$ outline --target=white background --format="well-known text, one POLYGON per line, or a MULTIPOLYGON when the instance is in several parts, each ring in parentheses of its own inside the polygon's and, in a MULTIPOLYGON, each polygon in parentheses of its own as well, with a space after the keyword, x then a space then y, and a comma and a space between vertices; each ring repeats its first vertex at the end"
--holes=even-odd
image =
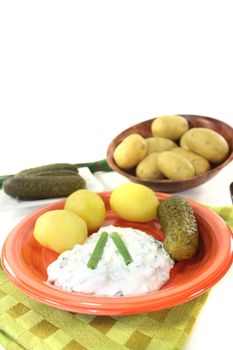
MULTIPOLYGON (((232 124, 233 107, 232 98, 233 76, 233 53, 232 46, 233 24, 231 6, 231 1, 179 1, 129 1, 125 0, 109 1, 43 1, 0 1, 0 148, 1 154, 0 175, 14 173, 28 167, 57 162, 70 162, 75 163, 99 160, 105 158, 108 144, 122 130, 138 122, 165 114, 196 114, 210 116, 232 124)), ((187 350, 218 349, 223 346, 230 349, 232 326, 231 314, 232 308, 221 314, 222 308, 228 309, 224 301, 229 299, 213 293, 212 302, 206 304, 203 316, 199 319, 187 346, 187 350)), ((230 286, 229 278, 221 281, 221 287, 227 294, 230 286)))
POLYGON ((166 114, 187 113, 211 116, 215 118, 229 120, 233 114, 232 92, 233 82, 233 60, 232 39, 233 27, 231 1, 130 1, 124 0, 110 1, 47 1, 0 1, 0 104, 1 128, 0 147, 1 151, 0 174, 18 171, 25 167, 60 161, 73 162, 90 161, 105 158, 107 147, 112 138, 125 128, 140 121, 166 114))

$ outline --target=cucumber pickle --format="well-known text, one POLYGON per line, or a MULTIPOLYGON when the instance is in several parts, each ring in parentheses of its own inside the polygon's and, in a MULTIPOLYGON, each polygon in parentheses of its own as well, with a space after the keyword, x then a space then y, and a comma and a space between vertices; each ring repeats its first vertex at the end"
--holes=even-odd
POLYGON ((75 165, 64 163, 59 163, 57 164, 51 164, 39 167, 24 170, 3 182, 3 189, 5 193, 15 198, 18 198, 24 200, 31 200, 52 198, 67 197, 73 192, 86 187, 85 181, 79 174, 75 165))
POLYGON ((178 196, 171 196, 162 201, 158 210, 158 214, 161 226, 165 234, 164 247, 173 260, 178 261, 188 259, 192 257, 197 251, 198 247, 198 227, 196 219, 191 206, 186 200, 178 196))
POLYGON ((40 173, 51 171, 56 172, 54 171, 66 170, 70 170, 76 172, 77 172, 77 168, 75 165, 67 163, 56 163, 52 164, 44 165, 43 166, 31 168, 21 171, 14 176, 19 176, 34 175, 34 174, 36 175, 40 173))

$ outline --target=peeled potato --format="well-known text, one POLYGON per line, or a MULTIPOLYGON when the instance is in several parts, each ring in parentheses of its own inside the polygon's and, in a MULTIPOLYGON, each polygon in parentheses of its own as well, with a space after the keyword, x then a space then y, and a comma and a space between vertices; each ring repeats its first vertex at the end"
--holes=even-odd
POLYGON ((100 227, 105 218, 106 214, 106 210, 104 202, 100 196, 96 193, 85 189, 81 189, 83 190, 78 190, 74 192, 66 199, 65 204, 65 209, 66 209, 76 214, 82 218, 86 223, 89 230, 94 230, 100 227))
POLYGON ((201 174, 207 171, 211 168, 210 164, 208 160, 196 154, 195 153, 179 147, 172 149, 172 153, 173 152, 182 156, 190 160, 195 170, 195 175, 201 174))
POLYGON ((123 169, 128 169, 133 167, 146 155, 147 151, 147 146, 145 140, 141 135, 137 134, 132 134, 128 136, 116 147, 116 148, 113 155, 115 161, 118 166, 123 169))
POLYGON ((183 117, 178 115, 171 115, 167 116, 163 116, 156 119, 152 122, 151 129, 153 136, 163 137, 166 138, 170 139, 174 141, 178 140, 184 133, 186 131, 189 129, 189 125, 187 120, 183 117))
POLYGON ((61 253, 64 251, 72 249, 75 244, 83 244, 87 236, 87 227, 85 222, 79 217, 73 213, 69 211, 61 209, 62 210, 51 210, 46 212, 39 217, 36 222, 34 229, 34 237, 40 244, 57 252, 57 253, 61 253))
POLYGON ((212 163, 218 164, 222 162, 227 156, 229 151, 229 146, 227 142, 222 135, 211 129, 207 128, 203 128, 192 128, 187 131, 182 137, 180 141, 180 145, 186 149, 188 149, 194 152, 203 157, 212 163))
POLYGON ((147 137, 149 138, 145 138, 145 139, 147 146, 147 155, 156 152, 160 152, 172 149, 179 146, 173 141, 169 139, 161 137, 147 137))
POLYGON ((140 184, 130 183, 126 183, 116 188, 112 193, 110 197, 110 205, 112 210, 121 218, 125 220, 131 221, 142 222, 147 222, 151 221, 155 219, 157 215, 157 211, 160 203, 155 194, 152 190, 145 186, 140 184))
POLYGON ((160 179, 164 178, 164 176, 160 171, 157 165, 157 158, 159 154, 160 153, 155 152, 148 155, 139 162, 136 168, 136 174, 138 178, 146 180, 155 179, 160 179))
POLYGON ((187 159, 182 156, 171 151, 165 151, 160 153, 157 159, 158 168, 167 178, 175 180, 182 180, 191 177, 195 175, 195 171, 193 166, 191 162, 187 159))

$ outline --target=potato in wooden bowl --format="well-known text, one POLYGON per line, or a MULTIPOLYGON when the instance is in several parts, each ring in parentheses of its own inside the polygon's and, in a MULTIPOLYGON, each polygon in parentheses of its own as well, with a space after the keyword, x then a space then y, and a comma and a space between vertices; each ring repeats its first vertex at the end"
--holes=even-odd
MULTIPOLYGON (((188 127, 184 127, 182 131, 179 131, 180 138, 172 141, 175 145, 168 151, 176 154, 181 151, 175 151, 179 147, 184 149, 192 153, 187 158, 194 168, 194 176, 191 170, 190 172, 190 176, 184 179, 174 178, 176 179, 170 179, 165 176, 158 176, 161 178, 151 178, 145 179, 140 175, 143 171, 140 166, 140 172, 136 170, 139 162, 132 167, 127 169, 123 169, 119 166, 114 158, 114 153, 119 144, 128 136, 132 134, 137 134, 146 139, 153 137, 152 129, 152 125, 155 125, 155 120, 161 118, 161 117, 150 119, 134 125, 123 131, 113 139, 108 148, 107 153, 107 161, 110 167, 115 171, 126 177, 133 182, 140 183, 149 187, 156 191, 166 192, 170 193, 182 191, 199 186, 209 180, 225 167, 233 158, 233 128, 220 120, 204 116, 194 115, 186 115, 180 114, 179 116, 186 120, 183 126, 188 125, 188 127), (186 134, 198 128, 205 129, 203 134, 206 134, 206 130, 211 130, 218 134, 223 145, 221 152, 220 159, 217 154, 217 161, 212 161, 212 158, 208 159, 205 158, 206 147, 203 154, 194 152, 194 147, 189 145, 183 146, 182 137, 184 140, 186 134), (201 165, 201 170, 196 170, 194 164, 199 162, 201 165)), ((206 144, 210 141, 208 137, 205 140, 206 144)), ((216 147, 215 153, 218 152, 219 146, 216 147)), ((149 174, 153 173, 147 170, 145 174, 149 174)), ((198 134, 196 137, 198 143, 198 134)), ((180 155, 185 158, 184 154, 180 155)), ((157 137, 165 137, 161 135, 157 137)), ((144 158, 139 161, 142 162, 144 158)), ((153 157, 157 159, 159 157, 153 157)))

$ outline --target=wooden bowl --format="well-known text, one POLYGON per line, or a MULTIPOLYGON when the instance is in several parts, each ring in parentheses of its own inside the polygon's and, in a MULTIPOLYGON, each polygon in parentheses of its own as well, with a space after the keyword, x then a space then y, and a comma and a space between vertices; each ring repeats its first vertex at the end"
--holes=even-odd
POLYGON ((197 175, 184 180, 172 180, 168 179, 152 180, 143 180, 138 178, 135 174, 135 169, 122 169, 118 167, 113 158, 114 151, 118 144, 127 136, 134 133, 138 133, 144 137, 152 137, 151 128, 151 123, 155 118, 141 122, 126 129, 113 139, 108 148, 107 153, 107 161, 109 166, 115 171, 126 177, 131 181, 145 185, 149 187, 155 191, 166 192, 170 193, 183 191, 192 188, 196 187, 204 183, 213 177, 231 161, 233 160, 233 128, 227 124, 219 120, 208 117, 196 115, 187 115, 179 114, 186 118, 189 124, 190 128, 197 127, 204 127, 209 128, 219 133, 225 138, 229 145, 229 153, 227 158, 220 164, 212 167, 212 169, 200 175, 197 175))

